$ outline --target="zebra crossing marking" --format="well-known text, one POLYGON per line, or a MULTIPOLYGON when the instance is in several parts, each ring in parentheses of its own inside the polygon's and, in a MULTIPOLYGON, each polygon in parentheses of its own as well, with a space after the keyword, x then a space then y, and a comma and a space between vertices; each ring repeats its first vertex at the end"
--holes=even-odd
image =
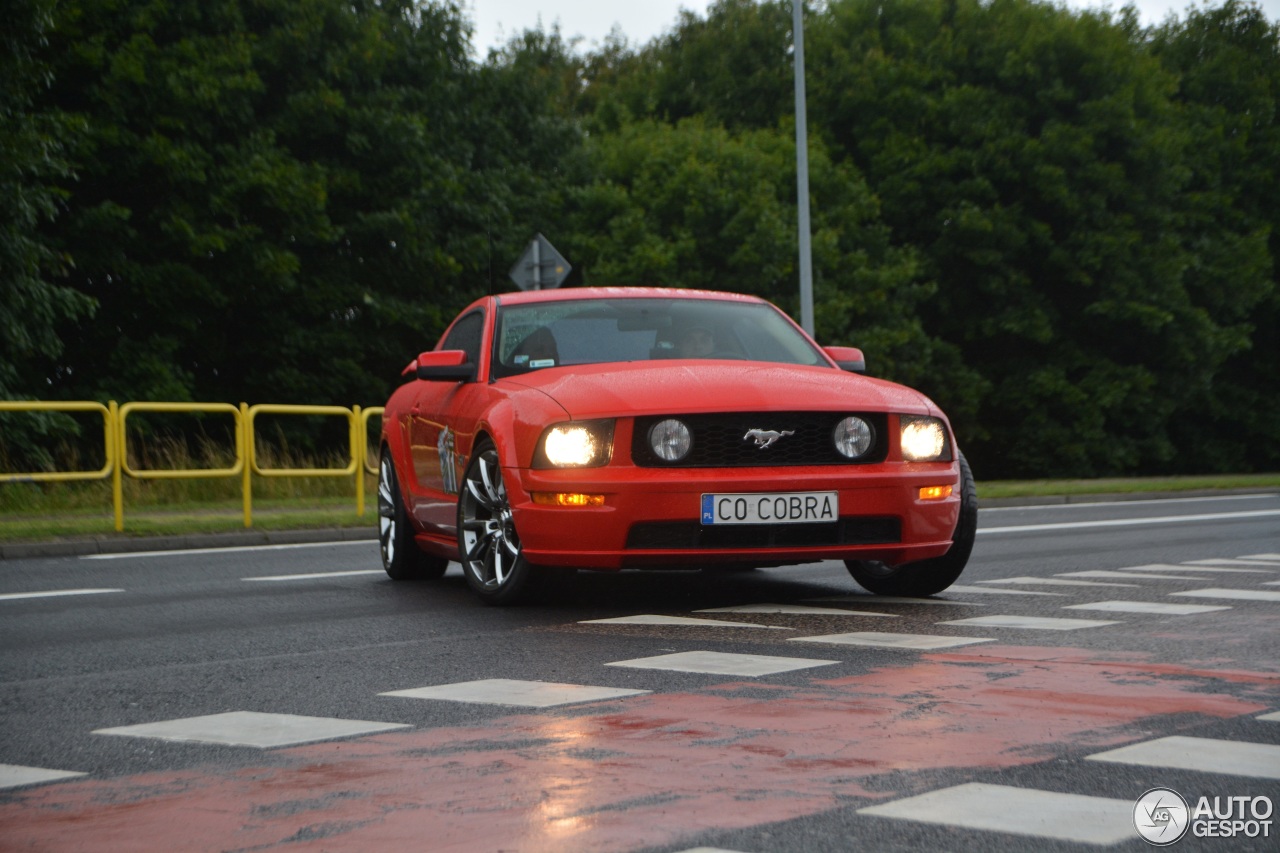
POLYGON ((1208 588, 1206 589, 1170 593, 1171 596, 1191 597, 1264 602, 1280 602, 1280 592, 1276 592, 1261 590, 1252 590, 1217 588, 1208 588))
POLYGON ((807 599, 803 600, 822 602, 843 602, 859 604, 873 603, 919 605, 982 607, 986 605, 980 603, 934 598, 915 598, 895 596, 881 596, 869 594, 850 594, 852 595, 835 596, 807 599))
POLYGON ((169 741, 263 748, 287 746, 408 728, 412 725, 370 721, 242 711, 236 711, 210 715, 94 730, 94 734, 112 735, 147 738, 169 741))
POLYGON ((1087 760, 1109 763, 1182 770, 1266 779, 1280 779, 1280 746, 1247 742, 1180 736, 1170 736, 1086 756, 1087 760))
POLYGON ((1044 578, 1028 576, 976 581, 981 584, 1008 584, 1084 587, 1119 587, 1138 588, 1139 584, 1123 584, 1094 581, 1071 580, 1058 578, 1044 578))
POLYGON ((1064 573, 1057 576, 1072 578, 1078 577, 1084 578, 1154 580, 1199 581, 1208 581, 1209 578, 1160 574, 1152 573, 1134 574, 1123 571, 1096 570, 1064 573))
POLYGON ((858 809, 857 814, 952 827, 999 832, 1068 842, 1109 845, 1135 839, 1136 832, 1132 821, 1133 801, 1020 788, 982 783, 967 783, 887 803, 858 809))
POLYGON ((1274 562, 1245 559, 1208 559, 1204 560, 1186 561, 1185 565, 1196 566, 1243 567, 1251 567, 1240 569, 1244 571, 1274 573, 1275 567, 1280 565, 1274 562), (1266 568, 1268 566, 1274 568, 1266 568))
POLYGON ((473 681, 384 692, 377 695, 382 696, 536 708, 543 708, 613 699, 645 694, 652 691, 549 682, 503 679, 483 679, 473 681))
POLYGON ((930 650, 963 646, 994 641, 989 638, 970 638, 929 635, 873 632, 853 632, 849 633, 788 638, 788 641, 885 648, 920 650, 930 650))
POLYGON ((18 593, 0 594, 0 601, 32 599, 70 596, 103 594, 123 592, 126 590, 120 589, 90 588, 76 589, 18 593))
POLYGON ((1253 569, 1214 567, 1199 565, 1146 564, 1142 565, 1122 568, 1123 572, 1149 572, 1153 571, 1166 572, 1222 573, 1258 573, 1263 570, 1253 569))
POLYGON ((744 623, 688 617, 659 615, 655 614, 642 614, 638 615, 588 620, 582 620, 577 624, 600 624, 703 627, 720 627, 777 630, 795 630, 778 626, 768 626, 750 623, 744 623))
POLYGON ((1033 630, 1050 630, 1063 631, 1102 627, 1122 623, 1114 621, 1090 620, 1049 617, 1038 617, 1007 614, 1008 615, 994 615, 947 621, 937 623, 942 625, 992 627, 1033 630))
POLYGON ((948 591, 958 593, 989 594, 1017 595, 1028 596, 1045 596, 1064 597, 1066 593, 1059 593, 1024 590, 1006 589, 995 587, 983 587, 954 584, 948 587, 948 591))
POLYGON ((0 764, 0 790, 80 777, 88 775, 82 772, 58 770, 18 765, 0 764))
POLYGON ((742 654, 705 651, 692 651, 606 663, 605 666, 673 671, 690 673, 755 677, 842 663, 841 661, 742 654))
POLYGON ((884 618, 901 618, 895 614, 888 614, 881 612, 850 610, 846 609, 818 607, 805 605, 775 604, 750 604, 716 608, 701 609, 693 612, 702 613, 742 613, 796 615, 831 615, 864 616, 884 618))
POLYGON ((1166 615, 1191 615, 1233 609, 1226 605, 1184 605, 1150 602, 1120 601, 1104 601, 1066 606, 1062 609, 1074 609, 1095 611, 1166 615))

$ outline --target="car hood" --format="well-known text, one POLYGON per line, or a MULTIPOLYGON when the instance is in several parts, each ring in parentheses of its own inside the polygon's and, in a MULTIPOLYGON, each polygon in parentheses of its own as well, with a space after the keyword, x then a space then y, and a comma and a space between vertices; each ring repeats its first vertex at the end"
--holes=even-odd
POLYGON ((733 411, 888 411, 910 414, 939 414, 924 396, 908 387, 831 368, 721 361, 656 364, 646 363, 578 366, 571 369, 551 368, 500 381, 539 390, 560 404, 574 420, 616 416, 733 411))

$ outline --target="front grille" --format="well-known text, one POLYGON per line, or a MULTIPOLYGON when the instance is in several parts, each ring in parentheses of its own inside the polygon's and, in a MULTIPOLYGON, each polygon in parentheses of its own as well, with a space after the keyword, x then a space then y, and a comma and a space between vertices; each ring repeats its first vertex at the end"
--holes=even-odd
POLYGON ((697 521, 663 522, 644 522, 633 525, 629 531, 626 547, 633 550, 656 549, 718 549, 816 547, 824 546, 889 544, 901 542, 901 520, 894 517, 855 517, 841 519, 836 523, 753 525, 703 525, 697 521))
POLYGON ((655 416, 636 419, 632 448, 633 461, 640 467, 688 468, 695 467, 771 467, 866 464, 883 462, 887 455, 887 416, 881 413, 828 412, 772 412, 768 413, 729 413, 655 416), (667 462, 654 455, 649 443, 649 429, 668 417, 678 418, 689 427, 693 439, 690 454, 678 462, 667 462), (852 413, 872 426, 874 444, 859 460, 849 460, 836 450, 833 437, 836 424, 852 413), (752 430, 759 430, 794 433, 779 438, 767 448, 762 448, 745 435, 752 430))

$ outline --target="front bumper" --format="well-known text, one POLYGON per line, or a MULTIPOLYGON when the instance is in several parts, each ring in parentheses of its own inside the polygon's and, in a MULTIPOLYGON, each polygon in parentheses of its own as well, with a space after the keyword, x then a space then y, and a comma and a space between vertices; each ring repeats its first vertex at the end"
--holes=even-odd
POLYGON ((888 462, 874 465, 773 468, 700 469, 670 470, 617 465, 575 470, 507 469, 504 473, 525 558, 534 564, 608 569, 723 563, 773 565, 829 559, 875 560, 895 565, 940 556, 949 549, 960 508, 959 469, 955 462, 919 463, 888 462), (702 494, 761 492, 837 491, 841 518, 833 525, 790 524, 722 526, 699 524, 702 494), (534 492, 604 495, 603 506, 576 508, 554 507, 532 503, 534 492), (952 496, 937 500, 920 500, 921 487, 953 486, 952 496))

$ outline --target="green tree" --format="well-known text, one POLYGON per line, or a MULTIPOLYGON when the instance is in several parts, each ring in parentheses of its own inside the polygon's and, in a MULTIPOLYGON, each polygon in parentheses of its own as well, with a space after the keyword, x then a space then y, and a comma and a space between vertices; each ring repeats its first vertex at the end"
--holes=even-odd
POLYGON ((63 284, 53 283, 68 272, 68 260, 37 233, 40 223, 54 220, 65 197, 56 184, 73 176, 64 150, 78 128, 74 120, 56 110, 37 107, 37 102, 50 81, 49 70, 37 58, 50 26, 52 3, 47 0, 19 0, 9 5, 5 29, 0 34, 0 343, 0 398, 44 398, 48 394, 46 378, 32 369, 38 358, 57 358, 64 345, 56 330, 59 321, 92 315, 93 302, 63 284))
MULTIPOLYGON (((798 301, 794 134, 789 128, 733 132, 694 118, 671 125, 654 121, 636 121, 589 143, 595 181, 570 199, 577 217, 567 249, 583 265, 585 283, 652 285, 751 293, 767 297, 795 315, 798 301)), ((940 356, 925 339, 914 316, 915 307, 932 292, 913 250, 892 246, 875 200, 854 170, 831 162, 819 145, 810 153, 814 192, 813 248, 819 337, 827 343, 860 344, 873 354, 875 373, 911 379, 929 374, 940 356)))
MULTIPOLYGON (((62 282, 69 269, 69 259, 42 237, 38 226, 55 218, 65 197, 56 184, 72 176, 65 149, 79 128, 76 122, 58 110, 36 106, 51 79, 48 70, 38 57, 52 21, 50 0, 16 0, 7 6, 5 26, 0 32, 0 399, 48 399, 51 380, 44 367, 62 354, 64 343, 58 332, 58 324, 92 316, 95 303, 62 282)), ((51 466, 47 453, 29 449, 47 447, 52 439, 74 437, 75 422, 61 415, 0 415, 0 460, 18 470, 51 466)))
POLYGON ((1187 164, 1191 174, 1184 197, 1182 229, 1190 256, 1184 280, 1218 325, 1219 346, 1202 355, 1221 364, 1210 382, 1201 384, 1182 417, 1172 424, 1178 446, 1189 450, 1180 469, 1273 470, 1280 464, 1280 402, 1273 390, 1280 369, 1280 297, 1275 260, 1280 256, 1280 189, 1274 164, 1280 162, 1280 28, 1254 4, 1229 0, 1220 7, 1189 9, 1184 19, 1164 24, 1152 35, 1152 51, 1179 79, 1174 98, 1187 140, 1187 164))
MULTIPOLYGON (((821 116, 831 137, 866 173, 897 239, 921 249, 939 286, 937 297, 922 308, 922 322, 930 335, 961 347, 965 364, 990 382, 971 430, 975 468, 984 476, 1091 476, 1168 468, 1183 454, 1171 426, 1242 342, 1230 327, 1257 297, 1243 292, 1239 304, 1222 313, 1213 287, 1192 287, 1186 273, 1191 260, 1180 214, 1190 174, 1172 95, 1177 81, 1143 48, 1130 18, 1115 22, 1107 13, 1076 13, 1029 0, 985 4, 966 0, 901 0, 893 5, 846 0, 829 6, 830 24, 814 34, 815 67, 826 69, 810 88, 812 113, 821 116)), ((975 388, 932 389, 946 407, 975 388)))
POLYGON ((468 57, 468 28, 457 5, 393 0, 82 0, 62 5, 49 55, 56 77, 48 102, 82 115, 89 131, 75 152, 80 179, 68 188, 68 212, 48 233, 77 262, 71 285, 101 302, 97 323, 74 328, 75 342, 59 360, 60 393, 123 399, 198 399, 351 404, 381 401, 410 357, 431 345, 457 307, 489 288, 490 270, 510 264, 536 211, 547 206, 543 192, 579 146, 571 119, 542 109, 549 88, 525 70, 537 57, 477 66, 468 57))

